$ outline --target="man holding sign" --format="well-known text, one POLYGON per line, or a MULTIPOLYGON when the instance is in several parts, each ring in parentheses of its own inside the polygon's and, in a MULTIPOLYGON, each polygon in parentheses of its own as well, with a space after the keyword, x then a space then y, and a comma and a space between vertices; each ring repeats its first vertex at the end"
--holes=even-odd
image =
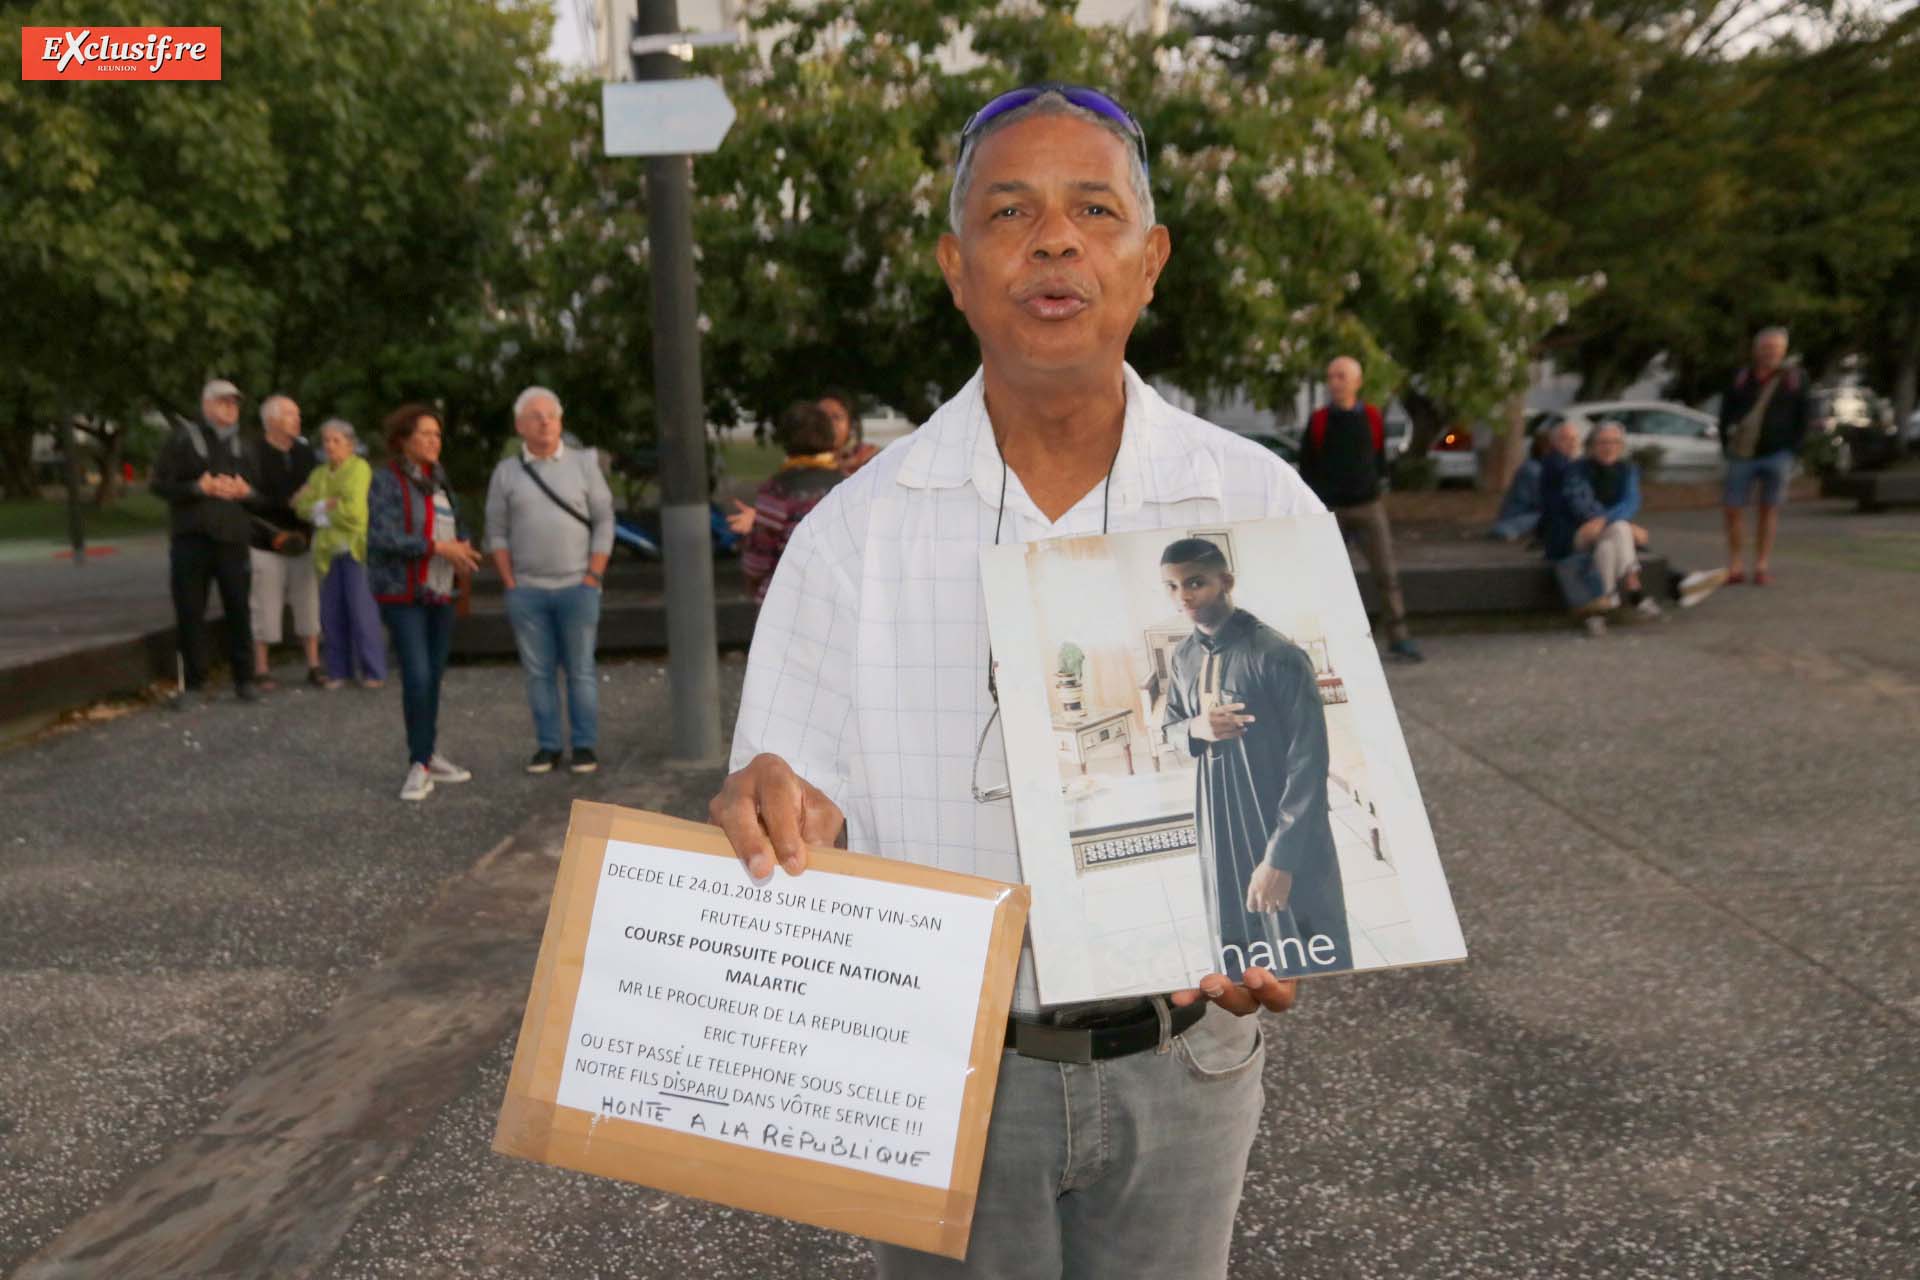
MULTIPOLYGON (((733 771, 710 811, 755 877, 805 871, 808 844, 833 844, 1012 882, 1021 878, 1014 828, 1005 780, 980 575, 981 547, 1047 537, 1292 516, 1324 510, 1296 475, 1264 449, 1169 406, 1124 363, 1125 344, 1171 252, 1168 232, 1154 221, 1145 135, 1121 105, 1093 89, 1049 84, 1014 90, 984 105, 964 131, 938 263, 981 348, 981 371, 913 436, 896 444, 831 493, 794 531, 759 616, 733 748, 733 771)), ((1030 1277, 1137 1275, 1223 1276, 1245 1167, 1264 1096, 1258 1010, 1285 1011, 1296 989, 1260 967, 1156 998, 1043 1009, 1028 956, 1023 954, 966 1264, 879 1245, 880 1275, 1030 1277)))

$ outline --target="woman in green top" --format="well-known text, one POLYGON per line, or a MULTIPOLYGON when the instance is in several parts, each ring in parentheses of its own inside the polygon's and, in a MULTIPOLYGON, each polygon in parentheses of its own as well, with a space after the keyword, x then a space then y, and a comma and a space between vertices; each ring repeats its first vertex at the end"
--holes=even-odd
POLYGON ((372 474, 369 464, 355 454, 355 429, 343 419, 331 418, 319 430, 325 461, 314 471, 292 502, 296 511, 315 526, 312 550, 321 580, 321 620, 326 672, 324 688, 337 689, 358 670, 362 687, 379 688, 386 678, 385 643, 366 573, 368 497, 372 474))

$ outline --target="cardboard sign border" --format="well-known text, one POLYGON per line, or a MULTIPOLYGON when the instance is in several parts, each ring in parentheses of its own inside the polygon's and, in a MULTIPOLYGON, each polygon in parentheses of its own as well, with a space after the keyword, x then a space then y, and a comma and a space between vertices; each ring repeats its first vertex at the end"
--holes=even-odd
POLYGON ((717 827, 602 803, 575 800, 493 1149, 503 1154, 604 1176, 958 1259, 965 1256, 1030 894, 1027 886, 1012 886, 905 862, 815 847, 808 850, 811 868, 997 901, 948 1190, 565 1107, 556 1102, 581 977, 589 927, 609 841, 617 839, 735 860, 731 847, 717 827))

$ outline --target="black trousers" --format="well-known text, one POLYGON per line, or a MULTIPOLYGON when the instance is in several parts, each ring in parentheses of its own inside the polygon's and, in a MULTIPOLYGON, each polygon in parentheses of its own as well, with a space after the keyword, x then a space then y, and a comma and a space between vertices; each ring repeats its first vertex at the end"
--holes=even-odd
POLYGON ((247 544, 219 542, 201 533, 175 534, 170 543, 171 588, 187 689, 199 689, 205 682, 209 663, 206 612, 210 586, 217 584, 226 625, 228 655, 236 685, 250 684, 254 672, 249 602, 250 560, 247 544))

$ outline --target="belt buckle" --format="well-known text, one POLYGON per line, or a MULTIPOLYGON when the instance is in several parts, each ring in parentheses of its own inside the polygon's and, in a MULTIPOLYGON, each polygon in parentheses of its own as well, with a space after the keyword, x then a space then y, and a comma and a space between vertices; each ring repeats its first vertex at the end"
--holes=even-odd
POLYGON ((1089 1029, 1065 1027, 1016 1020, 1014 1024, 1014 1049, 1019 1055, 1042 1060, 1083 1065, 1092 1063, 1093 1034, 1089 1029))

